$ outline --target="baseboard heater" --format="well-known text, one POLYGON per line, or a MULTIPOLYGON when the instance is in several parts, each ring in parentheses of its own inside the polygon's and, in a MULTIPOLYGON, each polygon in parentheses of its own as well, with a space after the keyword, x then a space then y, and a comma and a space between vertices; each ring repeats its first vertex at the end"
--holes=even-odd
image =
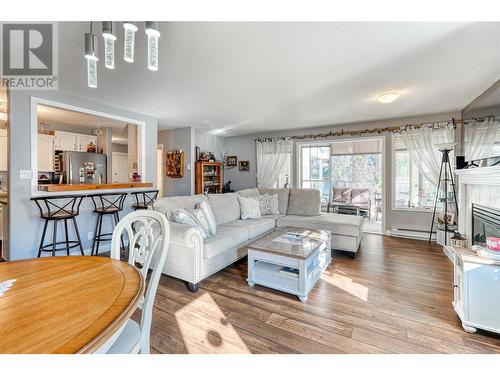
MULTIPOLYGON (((392 228, 388 231, 388 235, 396 237, 401 237, 415 239, 424 240, 428 240, 429 238, 429 232, 425 230, 412 229, 400 228, 392 228)), ((431 239, 435 241, 436 233, 432 232, 432 236, 431 239)))

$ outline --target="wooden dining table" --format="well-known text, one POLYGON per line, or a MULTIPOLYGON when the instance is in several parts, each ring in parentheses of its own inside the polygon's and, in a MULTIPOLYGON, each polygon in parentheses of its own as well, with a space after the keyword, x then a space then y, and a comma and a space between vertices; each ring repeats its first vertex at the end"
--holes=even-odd
POLYGON ((0 353, 90 353, 99 352, 115 338, 136 309, 144 293, 144 280, 141 273, 134 267, 125 262, 97 256, 62 256, 23 260, 0 263, 0 283, 7 280, 16 279, 14 283, 0 298, 0 353))

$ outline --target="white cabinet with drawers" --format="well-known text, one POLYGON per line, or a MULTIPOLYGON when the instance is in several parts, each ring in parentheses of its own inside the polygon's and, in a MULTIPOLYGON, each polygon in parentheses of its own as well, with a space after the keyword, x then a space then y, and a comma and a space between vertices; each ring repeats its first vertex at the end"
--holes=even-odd
POLYGON ((463 327, 466 332, 473 333, 478 329, 482 329, 498 333, 500 333, 500 261, 481 257, 479 256, 470 249, 458 248, 445 245, 444 250, 447 256, 452 260, 454 268, 454 295, 453 306, 455 310, 462 322, 463 327))

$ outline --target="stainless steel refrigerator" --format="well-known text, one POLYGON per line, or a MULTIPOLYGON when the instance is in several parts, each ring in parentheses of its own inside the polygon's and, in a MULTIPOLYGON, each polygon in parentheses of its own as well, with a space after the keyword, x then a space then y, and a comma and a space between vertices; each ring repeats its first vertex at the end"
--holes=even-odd
POLYGON ((107 182, 107 159, 105 154, 88 153, 84 152, 68 151, 62 153, 64 182, 68 184, 99 184, 107 182))

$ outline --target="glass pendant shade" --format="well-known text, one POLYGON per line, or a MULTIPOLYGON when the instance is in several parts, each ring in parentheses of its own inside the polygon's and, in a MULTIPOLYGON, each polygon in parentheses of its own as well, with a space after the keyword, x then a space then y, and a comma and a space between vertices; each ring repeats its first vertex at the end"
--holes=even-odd
POLYGON ((89 87, 93 88, 97 88, 97 59, 93 58, 87 58, 87 83, 89 87))
POLYGON ((124 60, 128 62, 134 62, 134 51, 135 37, 135 33, 138 28, 134 23, 130 22, 126 22, 123 24, 124 32, 124 60))
POLYGON ((87 61, 87 83, 89 87, 93 88, 97 88, 97 63, 98 59, 97 54, 97 40, 95 35, 90 33, 85 33, 85 57, 87 61))
POLYGON ((147 21, 146 24, 146 29, 145 31, 147 35, 148 61, 148 69, 154 71, 158 71, 158 44, 159 46, 158 40, 160 36, 160 32, 158 30, 158 22, 147 21))
POLYGON ((104 63, 106 68, 111 69, 115 69, 115 42, 117 38, 112 32, 112 22, 108 21, 104 21, 102 25, 102 35, 104 39, 104 63))

